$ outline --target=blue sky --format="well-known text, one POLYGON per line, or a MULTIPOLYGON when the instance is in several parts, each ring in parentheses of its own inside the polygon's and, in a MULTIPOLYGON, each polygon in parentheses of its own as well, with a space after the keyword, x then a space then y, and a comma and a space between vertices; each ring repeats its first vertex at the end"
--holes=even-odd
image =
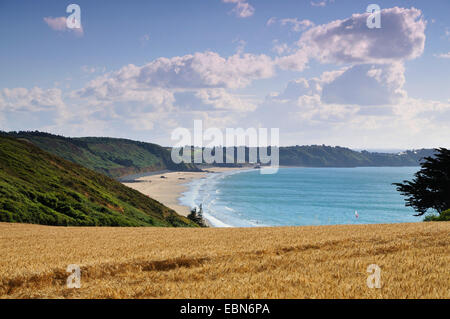
POLYGON ((450 100, 450 24, 448 20, 450 2, 446 0, 424 1, 281 0, 277 1, 252 0, 126 1, 73 1, 81 7, 82 32, 66 29, 59 19, 67 17, 66 8, 71 2, 59 1, 1 1, 0 6, 0 124, 2 130, 42 130, 70 136, 110 136, 130 138, 170 145, 170 132, 177 127, 192 127, 194 119, 202 119, 209 127, 279 127, 281 144, 325 144, 364 148, 409 148, 449 146, 450 100), (381 10, 381 30, 370 30, 360 26, 369 3, 377 3, 381 10), (349 23, 354 25, 349 31, 341 26, 349 23), (365 51, 368 46, 374 54, 365 51))

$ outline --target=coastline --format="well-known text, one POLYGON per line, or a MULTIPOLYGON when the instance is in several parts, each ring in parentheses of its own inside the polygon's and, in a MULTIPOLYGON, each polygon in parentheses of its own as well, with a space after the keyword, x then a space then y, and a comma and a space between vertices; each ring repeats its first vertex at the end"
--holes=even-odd
MULTIPOLYGON (((186 192, 189 188, 189 183, 196 179, 204 178, 208 173, 220 173, 239 170, 248 170, 250 167, 208 167, 202 172, 180 172, 176 171, 160 172, 151 172, 146 176, 139 177, 132 182, 123 182, 123 184, 140 192, 160 202, 166 206, 176 211, 179 215, 186 216, 190 213, 191 207, 186 206, 181 204, 179 200, 184 192, 186 192)), ((208 220, 207 223, 211 226, 208 220)))
MULTIPOLYGON (((411 214, 407 216, 401 213, 407 212, 402 201, 393 194, 390 188, 381 188, 378 193, 368 198, 360 196, 360 189, 355 189, 353 176, 352 183, 345 185, 354 196, 352 204, 336 207, 335 202, 343 203, 340 198, 331 196, 331 200, 325 201, 325 209, 307 203, 303 206, 297 201, 298 189, 302 189, 303 195, 318 198, 322 192, 313 188, 309 190, 307 181, 313 176, 319 180, 327 181, 331 178, 338 176, 347 180, 351 171, 330 168, 302 171, 283 171, 275 180, 279 184, 291 179, 290 186, 275 195, 293 199, 296 206, 279 204, 275 205, 266 198, 274 195, 271 186, 261 183, 261 193, 247 192, 242 189, 237 190, 231 185, 233 181, 223 182, 224 189, 216 185, 228 176, 256 170, 252 167, 246 166, 237 168, 207 167, 201 172, 179 172, 175 171, 154 173, 125 183, 123 184, 153 198, 176 211, 180 215, 187 217, 193 207, 202 204, 204 220, 209 227, 261 227, 273 225, 320 225, 378 223, 416 222, 411 214), (258 205, 261 201, 265 202, 272 210, 283 209, 284 217, 258 215, 258 205), (380 207, 368 208, 367 201, 375 202, 380 193, 389 198, 384 210, 380 207), (256 203, 251 202, 233 205, 234 201, 239 201, 245 194, 257 199, 256 203), (361 215, 355 218, 354 211, 359 211, 361 215), (388 216, 385 212, 390 209, 394 212, 388 216), (291 182, 294 177, 295 185, 291 182), (328 214, 321 214, 324 210, 328 214)), ((384 179, 379 177, 379 169, 363 168, 356 176, 361 176, 363 182, 367 179, 377 184, 391 185, 392 180, 402 180, 411 175, 412 171, 397 172, 397 179, 391 176, 392 172, 387 167, 383 172, 384 179), (373 181, 374 171, 377 177, 373 181)), ((332 194, 336 193, 336 186, 332 182, 326 190, 332 194)), ((237 181, 247 180, 252 185, 256 184, 253 176, 248 178, 238 178, 237 181)))

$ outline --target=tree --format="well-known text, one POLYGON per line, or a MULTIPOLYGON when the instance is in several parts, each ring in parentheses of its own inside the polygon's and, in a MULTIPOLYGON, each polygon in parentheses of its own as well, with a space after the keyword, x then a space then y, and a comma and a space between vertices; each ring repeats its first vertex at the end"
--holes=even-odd
POLYGON ((202 205, 201 203, 198 211, 196 207, 194 207, 191 211, 191 212, 187 217, 191 220, 198 224, 199 226, 203 227, 207 227, 207 226, 204 219, 203 218, 203 212, 202 205))
POLYGON ((413 207, 418 214, 414 216, 420 216, 426 213, 427 209, 434 209, 440 214, 444 211, 450 208, 450 150, 443 148, 435 149, 436 153, 431 157, 425 157, 421 164, 421 170, 418 171, 412 181, 403 181, 403 183, 393 183, 397 186, 397 190, 403 195, 408 197, 405 200, 407 206, 413 207))

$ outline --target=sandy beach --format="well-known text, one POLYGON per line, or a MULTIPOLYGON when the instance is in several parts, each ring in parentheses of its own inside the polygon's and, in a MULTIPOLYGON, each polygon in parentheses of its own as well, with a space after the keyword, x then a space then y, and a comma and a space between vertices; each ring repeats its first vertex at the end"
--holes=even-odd
POLYGON ((125 182, 123 184, 153 198, 154 199, 175 210, 179 214, 186 217, 190 212, 191 207, 180 205, 179 200, 182 193, 188 190, 188 183, 195 179, 201 178, 210 173, 217 173, 235 170, 248 169, 248 167, 243 168, 215 167, 205 168, 205 172, 177 172, 179 171, 167 172, 138 178, 133 183, 125 182))

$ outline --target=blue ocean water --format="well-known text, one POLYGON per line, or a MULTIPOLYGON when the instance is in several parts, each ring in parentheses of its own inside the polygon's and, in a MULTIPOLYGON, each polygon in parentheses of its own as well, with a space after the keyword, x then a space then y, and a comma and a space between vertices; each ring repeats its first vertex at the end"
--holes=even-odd
POLYGON ((422 221, 422 218, 413 216, 414 210, 404 205, 404 199, 391 183, 412 178, 418 167, 365 167, 363 168, 280 168, 277 174, 263 175, 256 169, 207 174, 204 178, 192 181, 189 185, 189 190, 182 195, 180 202, 184 205, 195 207, 202 204, 205 218, 215 227, 245 227, 268 226, 308 225, 358 224, 412 222, 422 221), (357 210, 359 217, 354 214, 357 210))

